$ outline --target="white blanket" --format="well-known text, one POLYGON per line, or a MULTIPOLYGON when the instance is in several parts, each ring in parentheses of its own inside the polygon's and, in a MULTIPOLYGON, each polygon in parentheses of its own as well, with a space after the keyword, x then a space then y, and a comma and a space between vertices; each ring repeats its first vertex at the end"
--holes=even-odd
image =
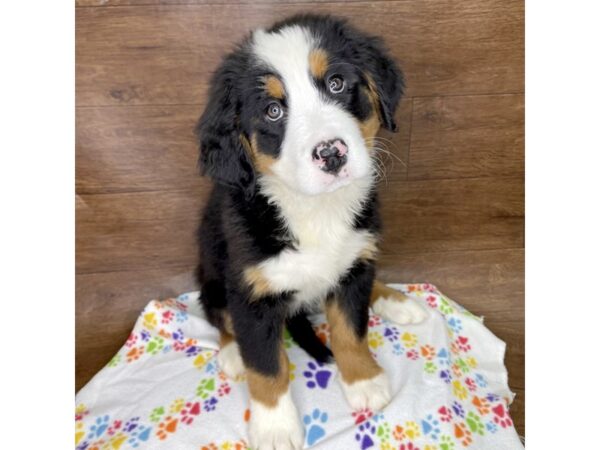
MULTIPOLYGON (((428 306, 429 318, 417 325, 396 326, 372 314, 369 323, 369 345, 377 360, 390 376, 393 393, 392 401, 381 412, 351 411, 343 396, 335 365, 322 366, 315 362, 286 335, 285 342, 290 361, 292 395, 305 425, 305 448, 340 450, 394 449, 405 450, 523 449, 507 410, 513 396, 507 385, 507 373, 503 363, 505 344, 493 335, 480 320, 428 284, 393 286, 428 306)), ((112 359, 76 396, 76 450, 126 449, 213 450, 239 450, 247 448, 248 392, 245 382, 229 380, 219 370, 215 356, 218 351, 218 333, 204 318, 197 301, 198 293, 190 293, 163 301, 151 301, 142 312, 127 342, 112 359)), ((313 321, 320 339, 328 340, 328 328, 322 316, 315 316, 313 321)))

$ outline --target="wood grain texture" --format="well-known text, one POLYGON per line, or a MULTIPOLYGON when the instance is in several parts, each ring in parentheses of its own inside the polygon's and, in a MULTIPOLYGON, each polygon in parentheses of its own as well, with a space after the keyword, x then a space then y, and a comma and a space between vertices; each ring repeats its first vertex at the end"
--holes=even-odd
MULTIPOLYGON (((244 5, 167 5, 138 7, 76 8, 76 105, 161 104, 198 104, 205 95, 210 74, 215 70, 224 53, 252 29, 263 26, 294 13, 308 11, 305 4, 278 4, 244 5)), ((370 3, 318 3, 310 6, 310 11, 320 13, 334 13, 348 18, 360 28, 377 32, 384 37, 393 54, 400 62, 407 76, 409 96, 429 96, 441 94, 458 94, 523 92, 523 5, 521 1, 471 0, 456 2, 449 0, 433 1, 408 0, 370 3)))
MULTIPOLYGON (((121 6, 137 6, 160 5, 185 5, 224 4, 248 4, 253 5, 261 3, 266 4, 289 3, 299 3, 298 0, 209 0, 76 0, 76 6, 81 7, 121 6)), ((332 1, 324 0, 302 0, 301 3, 309 5, 315 3, 332 3, 332 1)), ((362 2, 365 0, 334 0, 333 2, 341 3, 342 2, 362 2)), ((371 2, 384 1, 389 0, 370 0, 371 2)))
POLYGON ((469 96, 422 98, 414 99, 414 110, 411 140, 410 167, 410 179, 461 178, 489 176, 524 176, 524 97, 520 95, 486 95, 484 96, 469 96))

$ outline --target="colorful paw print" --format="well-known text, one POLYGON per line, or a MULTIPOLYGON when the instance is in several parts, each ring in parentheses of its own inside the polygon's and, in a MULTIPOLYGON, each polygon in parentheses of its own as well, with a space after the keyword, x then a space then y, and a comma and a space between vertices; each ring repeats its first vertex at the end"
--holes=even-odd
POLYGON ((464 446, 469 446, 472 442, 472 434, 464 422, 454 424, 454 435, 457 440, 464 446))
POLYGON ((310 361, 307 366, 308 368, 303 372, 303 376, 307 379, 306 386, 311 389, 317 388, 326 389, 332 374, 333 373, 322 364, 318 362, 310 361))
POLYGON ((448 352, 446 348, 442 348, 437 352, 438 363, 443 366, 450 366, 450 360, 448 352))
POLYGON ((315 333, 320 340, 326 345, 329 341, 330 333, 330 329, 328 324, 326 323, 321 323, 316 327, 315 332, 315 333))
POLYGON ((447 315, 453 314, 455 311, 453 307, 451 305, 446 298, 442 297, 441 297, 439 301, 439 310, 442 314, 447 315))
POLYGON ((183 408, 185 403, 183 398, 178 398, 174 400, 170 406, 169 411, 171 413, 179 413, 183 408))
POLYGON ((485 427, 481 419, 478 415, 471 411, 466 415, 465 421, 470 431, 475 434, 483 435, 484 433, 485 427))
POLYGON ((478 386, 477 385, 475 381, 472 378, 468 377, 465 380, 465 384, 467 388, 470 392, 474 392, 476 391, 478 386))
POLYGON ((213 378, 202 379, 196 391, 196 394, 203 399, 207 399, 212 393, 215 389, 215 379, 213 378))
POLYGON ((158 422, 162 416, 165 412, 165 411, 164 407, 160 406, 161 407, 154 408, 150 414, 149 419, 153 422, 158 422))
POLYGON ((303 421, 305 425, 306 431, 306 441, 308 446, 312 445, 325 436, 326 432, 325 428, 322 426, 328 421, 328 416, 326 412, 322 412, 318 409, 314 409, 311 415, 304 415, 303 421))
POLYGON ((421 421, 421 427, 424 437, 429 438, 433 440, 437 440, 441 431, 439 426, 440 422, 436 419, 431 414, 421 421))
POLYGON ((461 400, 465 400, 468 396, 468 392, 466 388, 461 384, 459 380, 454 380, 452 383, 452 391, 454 396, 461 400))
POLYGON ((208 412, 215 410, 218 402, 218 400, 216 397, 212 397, 210 398, 204 402, 204 409, 207 413, 208 412))
POLYGON ((481 374, 477 373, 476 375, 475 373, 475 381, 479 387, 483 388, 487 387, 488 384, 486 378, 481 374))
POLYGON ((119 363, 121 360, 121 355, 120 353, 116 353, 111 359, 107 365, 107 367, 116 367, 119 363))
POLYGON ((202 349, 203 348, 197 345, 189 345, 185 350, 185 354, 188 358, 189 357, 195 356, 201 353, 202 349))
POLYGON ((177 429, 178 419, 171 416, 167 416, 164 421, 160 423, 157 430, 156 435, 160 440, 164 440, 171 434, 175 433, 176 429, 177 429))
POLYGON ((369 347, 373 350, 374 350, 382 346, 383 346, 384 342, 383 337, 378 331, 369 331, 368 336, 367 338, 369 347))
POLYGON ((393 354, 398 355, 402 355, 405 353, 405 349, 400 342, 394 342, 392 348, 392 350, 393 354))
POLYGON ((137 346, 139 347, 134 347, 129 350, 126 355, 127 362, 132 362, 139 359, 143 354, 144 352, 144 346, 137 346))
POLYGON ((155 355, 159 353, 163 348, 165 343, 164 339, 158 336, 153 337, 148 343, 146 347, 146 352, 150 354, 155 355))
POLYGON ((171 322, 175 316, 175 315, 172 310, 168 310, 161 313, 161 323, 163 324, 167 324, 171 322))
POLYGON ((392 342, 396 342, 398 339, 400 334, 398 329, 394 327, 386 327, 384 330, 384 336, 388 341, 392 342))
POLYGON ((86 433, 85 434, 84 426, 82 422, 78 422, 75 427, 75 444, 77 445, 82 440, 86 433))
POLYGON ((356 425, 357 425, 367 420, 373 416, 373 411, 367 408, 366 408, 358 410, 352 412, 352 416, 354 419, 356 425))
POLYGON ((469 340, 467 337, 463 336, 458 336, 458 337, 455 342, 457 345, 460 351, 465 352, 469 352, 467 351, 471 350, 471 345, 469 344, 469 340))
POLYGON ((454 401, 452 405, 452 410, 455 416, 459 417, 464 418, 465 412, 465 411, 462 405, 459 403, 455 401, 454 401))
POLYGON ((283 334, 283 340, 284 346, 286 349, 290 349, 294 344, 294 341, 288 329, 286 328, 285 327, 283 334))
POLYGON ((414 333, 404 332, 401 337, 401 341, 402 341, 404 346, 408 348, 412 348, 416 346, 418 341, 417 337, 414 333))
POLYGON ((378 426, 376 430, 376 434, 380 442, 387 442, 390 440, 391 436, 391 428, 388 422, 383 422, 378 426))
POLYGON ((443 369, 445 370, 441 370, 439 374, 440 378, 446 383, 448 384, 451 382, 452 378, 452 376, 449 370, 447 369, 443 369))
POLYGON ((128 337, 126 341, 125 346, 130 348, 131 347, 137 342, 138 338, 138 337, 133 331, 128 337))
POLYGON ((406 421, 405 424, 404 431, 406 435, 409 439, 413 440, 421 436, 419 426, 416 422, 412 421, 406 421))
POLYGON ((499 425, 503 428, 508 428, 506 427, 512 426, 513 423, 508 413, 503 404, 499 404, 491 409, 494 414, 494 422, 499 425))
POLYGON ((226 382, 222 384, 221 384, 218 389, 217 394, 220 397, 222 397, 230 393, 231 389, 231 386, 226 382))
POLYGON ((433 296, 434 295, 429 295, 428 297, 427 295, 426 301, 430 307, 435 308, 437 307, 437 297, 433 296))
POLYGON ((109 427, 107 431, 108 435, 113 436, 114 436, 121 427, 122 425, 122 421, 120 420, 115 420, 109 427))
POLYGON ((435 350, 432 346, 427 344, 428 345, 421 346, 420 350, 421 356, 425 359, 430 361, 431 360, 436 356, 435 350))
POLYGON ((441 421, 447 423, 448 423, 452 420, 453 416, 452 410, 448 407, 447 406, 443 406, 438 409, 438 413, 441 421))
POLYGON ((485 423, 486 429, 486 430, 493 434, 497 432, 498 430, 498 426, 493 422, 489 421, 485 423))
POLYGON ((462 324, 461 320, 455 317, 449 317, 447 321, 448 326, 452 329, 453 332, 459 334, 462 330, 462 324))
POLYGON ((199 402, 187 402, 181 410, 180 412, 181 418, 181 422, 187 425, 191 424, 196 416, 200 415, 201 409, 199 402))
MULTIPOLYGON (((146 442, 151 437, 152 427, 142 425, 138 425, 136 422, 134 429, 133 427, 128 433, 130 437, 128 441, 131 447, 136 448, 140 446, 140 444, 146 442)), ((127 425, 126 423, 125 429, 127 429, 127 425)))
POLYGON ((355 435, 355 440, 360 444, 360 450, 365 450, 374 447, 374 443, 373 438, 375 435, 376 431, 375 427, 370 422, 366 422, 358 426, 358 430, 355 435))
POLYGON ((441 437, 439 446, 441 450, 455 450, 455 444, 451 437, 446 435, 445 435, 441 437))
POLYGON ((378 326, 382 324, 382 320, 380 316, 378 315, 372 314, 374 315, 370 315, 368 322, 368 327, 374 327, 378 326))
POLYGON ((400 444, 399 449, 400 450, 419 450, 419 448, 415 446, 412 442, 407 442, 409 443, 404 443, 400 444))
POLYGON ((411 360, 418 360, 419 358, 419 352, 416 350, 418 349, 411 349, 406 353, 406 357, 411 360))
POLYGON ((478 411, 481 415, 485 415, 489 413, 490 411, 490 404, 486 398, 485 398, 474 396, 472 400, 472 404, 476 407, 478 411))
POLYGON ((144 327, 150 330, 152 330, 156 327, 157 323, 157 321, 156 314, 153 312, 149 312, 143 315, 143 323, 144 327))
POLYGON ((89 439, 101 437, 100 436, 107 430, 109 426, 109 417, 107 414, 96 419, 95 423, 91 425, 89 439))
POLYGON ((438 368, 436 364, 432 361, 427 361, 424 366, 424 371, 429 374, 433 374, 437 372, 438 368))

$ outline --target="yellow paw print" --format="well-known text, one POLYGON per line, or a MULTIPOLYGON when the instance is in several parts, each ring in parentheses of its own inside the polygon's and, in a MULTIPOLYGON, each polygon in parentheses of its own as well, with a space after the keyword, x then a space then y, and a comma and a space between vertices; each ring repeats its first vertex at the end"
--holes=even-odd
POLYGON ((473 368, 473 369, 477 367, 477 361, 475 358, 471 357, 467 357, 465 361, 466 361, 466 363, 469 367, 473 368))
POLYGON ((438 450, 437 446, 433 445, 425 445, 423 449, 424 450, 438 450))
POLYGON ((394 448, 391 443, 387 442, 381 442, 380 446, 380 450, 394 450, 394 448))
POLYGON ((174 400, 170 407, 170 412, 173 413, 179 413, 183 408, 185 404, 184 400, 181 398, 179 398, 174 400))
POLYGON ((289 365, 289 380, 292 381, 295 379, 295 373, 296 365, 290 362, 289 365))
POLYGON ((368 333, 368 342, 369 346, 371 349, 375 349, 381 346, 383 346, 384 341, 382 335, 378 332, 373 331, 368 333))
POLYGON ((401 337, 401 339, 404 343, 405 347, 410 348, 414 347, 417 343, 417 336, 414 334, 406 332, 404 332, 401 337))
POLYGON ((85 435, 86 434, 83 428, 83 424, 82 422, 78 422, 76 425, 75 436, 75 444, 77 445, 85 435))
POLYGON ((404 429, 405 434, 409 439, 413 440, 419 437, 420 437, 419 425, 416 422, 412 421, 407 421, 405 424, 405 431, 404 429))
POLYGON ((454 380, 452 383, 453 393, 458 399, 463 400, 467 398, 468 396, 468 392, 466 388, 457 380, 454 380))
POLYGON ((210 359, 214 356, 214 352, 210 351, 211 352, 207 352, 201 353, 194 359, 193 363, 196 368, 201 369, 207 364, 210 359))
POLYGON ((143 315, 143 325, 147 328, 152 330, 157 324, 157 320, 154 312, 150 312, 143 315))
POLYGON ((128 439, 128 436, 123 433, 120 432, 114 436, 107 442, 106 447, 107 449, 114 450, 119 449, 124 442, 128 439))

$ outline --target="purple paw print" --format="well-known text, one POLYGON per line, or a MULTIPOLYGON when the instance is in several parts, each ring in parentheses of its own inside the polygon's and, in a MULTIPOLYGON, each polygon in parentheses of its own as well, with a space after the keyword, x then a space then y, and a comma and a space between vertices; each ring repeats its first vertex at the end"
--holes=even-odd
POLYGON ((441 370, 439 375, 441 376, 439 377, 447 383, 451 383, 450 382, 452 378, 449 370, 441 370))
POLYGON ((185 352, 186 356, 194 356, 201 352, 201 347, 192 345, 187 348, 185 352))
POLYGON ((87 440, 82 442, 76 447, 76 450, 86 450, 88 447, 90 443, 87 440))
POLYGON ((361 450, 365 450, 374 446, 374 442, 372 438, 375 434, 376 428, 369 422, 365 422, 359 426, 358 431, 355 435, 355 439, 359 442, 360 448, 361 450))
POLYGON ((179 341, 183 340, 184 334, 183 336, 183 331, 180 329, 177 330, 172 333, 172 338, 177 341, 179 341))
POLYGON ((392 327, 386 327, 384 331, 384 337, 390 341, 390 342, 394 342, 398 339, 399 333, 399 332, 396 328, 392 327))
POLYGON ((132 431, 136 428, 137 428, 140 417, 136 417, 132 418, 126 422, 124 427, 124 431, 128 433, 132 431))
POLYGON ((486 399, 492 403, 497 402, 500 400, 500 397, 495 394, 491 393, 490 393, 486 395, 486 399))
POLYGON ((205 411, 209 412, 214 410, 216 409, 216 405, 218 402, 217 398, 213 397, 212 397, 204 402, 204 407, 205 411))
POLYGON ((463 418, 464 418, 464 410, 462 406, 458 402, 454 401, 452 405, 452 409, 455 415, 460 417, 463 418))
POLYGON ((308 363, 308 370, 303 372, 304 377, 308 379, 306 386, 312 389, 318 386, 323 389, 326 389, 330 378, 333 373, 327 369, 323 367, 324 365, 320 363, 312 361, 308 363))
POLYGON ((142 341, 147 342, 150 338, 151 335, 150 334, 147 330, 142 330, 140 334, 140 337, 142 341))

